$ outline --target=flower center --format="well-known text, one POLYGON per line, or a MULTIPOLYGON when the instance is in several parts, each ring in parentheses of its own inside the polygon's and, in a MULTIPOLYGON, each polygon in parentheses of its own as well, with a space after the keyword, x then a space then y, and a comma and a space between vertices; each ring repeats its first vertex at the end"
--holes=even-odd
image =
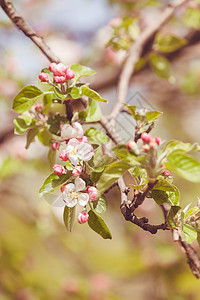
POLYGON ((72 198, 78 198, 78 196, 77 192, 72 192, 71 195, 72 198))

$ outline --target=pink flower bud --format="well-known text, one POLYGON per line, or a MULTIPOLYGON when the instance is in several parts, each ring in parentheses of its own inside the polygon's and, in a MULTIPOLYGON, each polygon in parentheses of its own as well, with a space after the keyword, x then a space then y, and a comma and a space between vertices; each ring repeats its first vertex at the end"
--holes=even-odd
POLYGON ((49 64, 49 69, 52 73, 54 69, 55 70, 57 66, 58 65, 54 62, 52 63, 49 64))
POLYGON ((142 148, 142 150, 147 151, 145 152, 149 151, 150 148, 149 145, 144 145, 142 148))
POLYGON ((170 176, 170 171, 169 170, 166 170, 162 173, 165 174, 163 175, 170 176))
POLYGON ((65 72, 67 71, 68 67, 61 63, 57 64, 54 68, 53 66, 53 75, 56 76, 65 76, 65 72))
POLYGON ((41 104, 37 104, 35 107, 35 111, 39 111, 42 110, 42 105, 41 104))
POLYGON ((165 168, 165 165, 163 164, 161 164, 161 168, 165 168))
POLYGON ((73 71, 69 68, 68 68, 65 73, 66 79, 69 80, 74 78, 75 76, 75 72, 73 71))
POLYGON ((151 135, 145 132, 143 134, 142 132, 141 138, 143 142, 147 144, 150 143, 151 139, 151 135))
POLYGON ((149 142, 151 143, 149 144, 151 149, 153 149, 154 150, 157 146, 157 144, 153 142, 149 142))
POLYGON ((68 161, 69 158, 66 152, 64 150, 60 153, 59 157, 64 161, 68 161))
POLYGON ((81 175, 82 169, 82 167, 80 166, 78 166, 74 168, 72 172, 72 176, 75 177, 81 175))
POLYGON ((133 154, 139 155, 140 153, 138 146, 134 141, 135 140, 130 140, 127 144, 127 149, 133 152, 135 153, 133 154))
POLYGON ((98 191, 95 187, 91 186, 90 185, 87 189, 89 196, 92 201, 95 201, 97 198, 98 191))
POLYGON ((81 212, 78 216, 78 220, 79 224, 82 224, 87 222, 89 217, 89 215, 85 212, 81 212))
POLYGON ((161 140, 161 138, 157 136, 154 136, 154 139, 158 146, 159 144, 160 146, 161 140))
POLYGON ((47 73, 41 72, 39 75, 39 80, 40 78, 41 82, 47 82, 49 79, 49 75, 47 73))
POLYGON ((58 175, 62 175, 65 170, 63 166, 56 164, 54 164, 53 169, 54 169, 54 173, 58 175))
POLYGON ((59 150, 60 146, 60 144, 61 143, 55 142, 53 143, 52 143, 51 147, 53 151, 58 150, 59 150))
POLYGON ((59 83, 64 83, 66 80, 67 79, 63 76, 54 76, 54 79, 53 77, 54 82, 59 83))
POLYGON ((60 189, 62 193, 65 191, 66 184, 64 185, 60 188, 60 189))

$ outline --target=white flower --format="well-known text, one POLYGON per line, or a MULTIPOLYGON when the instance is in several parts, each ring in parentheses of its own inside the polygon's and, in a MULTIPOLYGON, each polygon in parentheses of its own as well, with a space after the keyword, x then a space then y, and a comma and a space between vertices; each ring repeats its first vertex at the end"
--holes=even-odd
POLYGON ((74 184, 72 183, 70 183, 66 185, 62 195, 63 200, 68 207, 73 207, 78 203, 82 206, 88 205, 87 204, 89 200, 89 194, 85 192, 85 193, 81 191, 84 191, 86 187, 85 181, 82 179, 78 177, 77 179, 76 177, 74 184))
POLYGON ((71 125, 69 124, 65 124, 61 126, 61 138, 65 140, 67 140, 73 138, 82 138, 84 134, 83 129, 81 124, 77 122, 76 122, 71 125))
POLYGON ((76 139, 74 138, 69 141, 65 150, 65 151, 68 156, 70 161, 73 165, 77 165, 81 159, 82 162, 83 161, 89 161, 92 157, 94 154, 93 147, 89 144, 82 142, 80 142, 76 139))

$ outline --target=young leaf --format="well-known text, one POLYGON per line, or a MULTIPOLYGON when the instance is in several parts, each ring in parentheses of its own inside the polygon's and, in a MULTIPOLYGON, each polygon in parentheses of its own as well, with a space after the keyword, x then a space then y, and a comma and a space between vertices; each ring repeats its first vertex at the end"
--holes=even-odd
POLYGON ((67 229, 67 230, 71 232, 72 230, 73 225, 75 217, 75 207, 69 207, 65 206, 63 216, 64 223, 67 229))
POLYGON ((94 210, 96 213, 100 213, 100 214, 106 211, 107 207, 107 200, 105 196, 100 196, 98 200, 93 201, 93 204, 94 210))
POLYGON ((170 64, 168 60, 168 59, 163 56, 152 53, 150 56, 150 65, 154 72, 157 76, 163 78, 168 79, 170 76, 171 71, 170 70, 170 64))
POLYGON ((52 169, 55 163, 56 155, 56 151, 54 151, 54 150, 50 148, 48 154, 48 159, 50 167, 50 169, 52 169))
POLYGON ((102 218, 93 211, 91 209, 88 214, 89 214, 88 224, 92 230, 93 230, 100 235, 105 239, 112 239, 112 236, 107 226, 102 218))
POLYGON ((175 140, 171 140, 167 142, 163 150, 164 151, 169 155, 172 152, 176 150, 180 150, 184 152, 196 151, 200 151, 200 146, 196 143, 192 144, 188 143, 185 143, 181 141, 175 140))
POLYGON ((112 163, 106 167, 97 183, 97 188, 100 196, 107 188, 108 188, 118 179, 129 169, 132 167, 131 164, 125 161, 118 161, 113 163, 112 163))
POLYGON ((14 99, 12 108, 15 112, 22 113, 30 109, 32 106, 37 100, 39 98, 44 94, 41 90, 34 86, 30 85, 23 88, 14 99))
POLYGON ((35 136, 39 133, 39 129, 36 127, 32 128, 28 131, 27 137, 27 140, 25 148, 26 148, 27 150, 30 145, 34 140, 35 136))
POLYGON ((98 93, 86 86, 82 86, 81 89, 83 95, 87 96, 87 97, 92 99, 96 101, 105 102, 106 102, 108 101, 102 98, 101 97, 98 93))
POLYGON ((166 35, 164 36, 157 36, 156 40, 154 45, 155 49, 161 52, 171 52, 176 50, 182 47, 187 43, 186 40, 183 39, 172 35, 166 35))
POLYGON ((80 98, 82 94, 81 93, 78 87, 74 86, 73 86, 70 93, 72 98, 75 99, 76 99, 80 98))
POLYGON ((80 121, 88 122, 92 122, 99 121, 101 117, 101 111, 99 106, 97 102, 91 99, 88 100, 88 104, 87 109, 79 113, 79 117, 80 121))
POLYGON ((177 226, 175 219, 175 217, 178 212, 181 208, 180 206, 171 206, 171 208, 168 214, 167 219, 168 222, 171 227, 174 228, 177 226))
POLYGON ((162 112, 154 111, 149 111, 147 112, 146 113, 146 118, 149 123, 152 122, 156 121, 160 115, 161 116, 163 113, 162 112))
POLYGON ((154 199, 156 203, 160 205, 164 203, 168 202, 168 196, 166 192, 161 190, 154 190, 156 189, 152 190, 152 198, 154 199))
POLYGON ((190 156, 180 151, 173 151, 172 153, 168 155, 167 160, 168 158, 168 165, 181 176, 187 180, 193 182, 200 182, 200 164, 197 160, 190 156))
POLYGON ((186 241, 188 243, 192 243, 196 238, 197 240, 197 233, 193 227, 187 224, 183 224, 182 233, 182 237, 183 241, 186 241))
POLYGON ((38 136, 37 134, 39 140, 44 146, 48 146, 48 148, 51 144, 52 138, 52 136, 48 129, 44 128, 42 128, 38 134, 38 136))
POLYGON ((99 142, 104 144, 109 142, 109 139, 107 135, 101 131, 93 127, 89 127, 91 128, 87 128, 86 132, 85 130, 85 135, 91 140, 99 142))
POLYGON ((186 13, 183 20, 184 20, 185 24, 189 27, 196 29, 199 29, 200 27, 200 13, 199 9, 197 9, 189 8, 186 13))
POLYGON ((90 76, 95 74, 96 72, 90 68, 88 67, 77 64, 75 64, 71 66, 71 68, 75 73, 75 75, 74 80, 77 81, 83 76, 90 76))
POLYGON ((178 188, 174 185, 171 186, 174 188, 174 191, 166 191, 167 196, 168 194, 168 200, 171 202, 169 203, 175 206, 179 204, 180 197, 180 193, 178 188))
POLYGON ((51 192, 60 187, 64 184, 71 178, 71 174, 70 173, 68 174, 56 175, 55 173, 51 173, 45 180, 42 186, 39 191, 39 195, 42 196, 46 194, 51 192))
POLYGON ((35 120, 31 117, 28 115, 24 115, 26 114, 22 115, 21 115, 15 119, 14 120, 15 129, 14 133, 17 134, 22 134, 26 132, 28 128, 34 127, 35 123, 35 120))

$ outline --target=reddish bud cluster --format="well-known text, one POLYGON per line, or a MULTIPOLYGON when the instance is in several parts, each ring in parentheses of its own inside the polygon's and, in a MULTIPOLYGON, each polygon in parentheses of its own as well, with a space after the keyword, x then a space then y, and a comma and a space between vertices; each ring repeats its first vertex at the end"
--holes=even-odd
POLYGON ((54 77, 53 79, 55 83, 63 83, 67 80, 70 80, 74 78, 75 77, 75 73, 68 67, 61 63, 57 64, 55 63, 51 63, 49 66, 49 70, 53 73, 54 77))
POLYGON ((89 215, 85 212, 81 212, 78 216, 78 220, 79 224, 82 224, 87 222, 89 217, 89 215))

